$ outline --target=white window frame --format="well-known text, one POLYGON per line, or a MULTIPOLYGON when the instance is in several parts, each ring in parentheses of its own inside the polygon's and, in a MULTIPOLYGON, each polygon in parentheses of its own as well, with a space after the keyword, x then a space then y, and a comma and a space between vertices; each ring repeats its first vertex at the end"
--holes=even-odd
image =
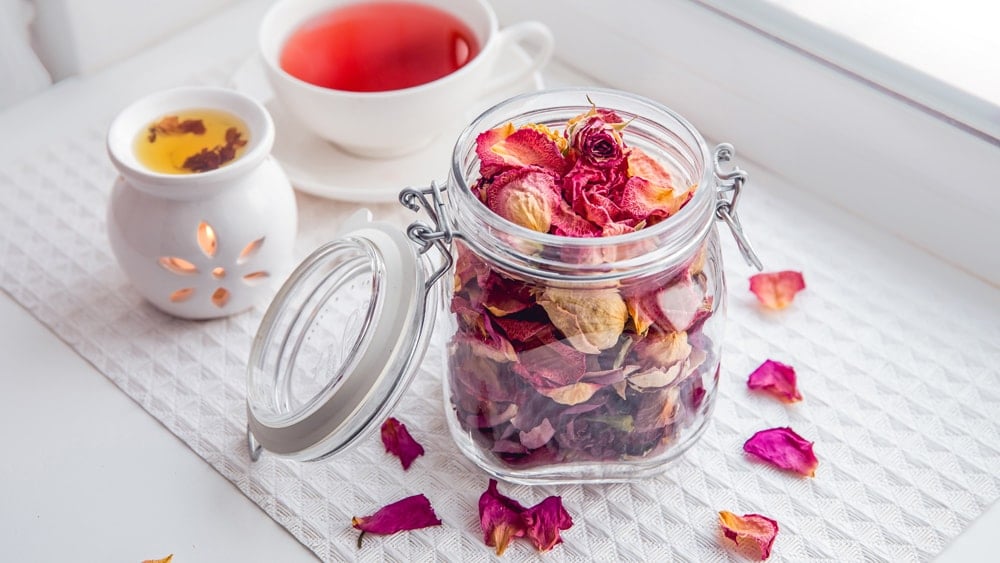
POLYGON ((600 83, 655 98, 684 115, 712 140, 733 142, 740 153, 801 187, 847 209, 992 284, 1000 284, 1000 200, 994 194, 1000 186, 1000 143, 988 133, 971 129, 867 76, 819 57, 793 42, 794 37, 780 38, 723 9, 736 3, 728 0, 494 0, 494 4, 503 22, 537 18, 551 27, 556 36, 556 58, 600 83))

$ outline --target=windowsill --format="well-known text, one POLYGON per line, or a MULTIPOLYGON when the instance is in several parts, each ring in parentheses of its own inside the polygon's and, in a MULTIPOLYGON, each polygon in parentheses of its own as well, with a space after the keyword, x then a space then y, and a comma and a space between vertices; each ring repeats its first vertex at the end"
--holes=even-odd
POLYGON ((509 0, 494 3, 503 20, 540 19, 555 32, 558 60, 606 84, 655 98, 687 117, 709 138, 733 142, 740 153, 762 164, 801 189, 808 190, 995 286, 1000 282, 1000 255, 992 246, 1000 236, 995 222, 1000 206, 987 179, 1000 176, 1000 146, 987 136, 974 134, 875 85, 836 68, 721 14, 698 0, 683 2, 632 0, 627 17, 611 17, 606 5, 579 4, 570 0, 509 0))

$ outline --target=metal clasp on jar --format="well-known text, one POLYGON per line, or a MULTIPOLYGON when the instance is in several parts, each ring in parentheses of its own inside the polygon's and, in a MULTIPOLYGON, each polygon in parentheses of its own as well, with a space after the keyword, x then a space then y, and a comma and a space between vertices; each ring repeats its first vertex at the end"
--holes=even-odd
POLYGON ((432 226, 417 220, 407 228, 407 236, 420 247, 419 254, 424 255, 432 248, 436 248, 441 256, 441 263, 425 282, 425 291, 430 291, 437 281, 448 272, 454 260, 450 250, 450 243, 459 235, 452 228, 442 193, 448 188, 439 186, 434 181, 427 189, 407 188, 400 192, 399 199, 401 204, 415 212, 425 209, 433 224, 432 226))
POLYGON ((737 206, 743 185, 747 182, 748 174, 744 170, 735 165, 729 170, 723 170, 722 163, 731 162, 736 153, 734 147, 728 143, 723 143, 714 148, 714 173, 718 181, 718 199, 715 213, 717 218, 727 224, 745 261, 759 271, 763 270, 763 266, 744 232, 737 213, 737 206))

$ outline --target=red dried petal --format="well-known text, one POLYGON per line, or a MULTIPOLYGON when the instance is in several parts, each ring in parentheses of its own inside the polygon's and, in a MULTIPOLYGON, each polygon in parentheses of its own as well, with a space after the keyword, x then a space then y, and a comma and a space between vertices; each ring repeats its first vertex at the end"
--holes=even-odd
POLYGON ((719 511, 719 517, 724 536, 739 546, 741 541, 752 541, 759 547, 761 560, 766 560, 770 555, 772 545, 779 530, 778 522, 759 514, 746 514, 741 517, 727 511, 719 511))
POLYGON ((751 389, 764 391, 787 403, 792 403, 802 400, 802 396, 797 388, 796 374, 793 367, 768 359, 749 375, 747 386, 751 389))
POLYGON ((531 287, 523 282, 515 281, 495 273, 491 272, 482 283, 481 287, 482 293, 481 300, 484 307, 497 318, 522 311, 535 304, 535 300, 531 294, 531 287))
POLYGON ((562 542, 559 530, 568 530, 573 524, 573 520, 563 506, 559 496, 551 496, 546 498, 538 504, 526 510, 522 515, 527 537, 539 551, 545 552, 562 542))
POLYGON ((496 480, 490 478, 488 488, 481 496, 479 500, 479 510, 480 522, 485 544, 496 548, 497 555, 502 555, 513 538, 525 536, 526 530, 521 514, 527 509, 518 502, 499 493, 496 480))
POLYGON ((511 123, 480 134, 477 138, 477 155, 480 159, 480 174, 485 177, 492 177, 499 173, 509 169, 533 166, 549 170, 561 176, 569 169, 571 162, 565 157, 556 141, 544 133, 528 127, 515 129, 511 123))
POLYGON ((565 344, 553 338, 549 334, 541 333, 546 338, 541 345, 520 351, 517 362, 512 369, 536 389, 548 389, 570 385, 577 383, 587 373, 586 355, 572 347, 565 344))
POLYGON ((423 448, 410 434, 405 425, 394 418, 390 417, 383 424, 381 428, 381 438, 386 451, 399 457, 404 470, 407 470, 415 459, 425 453, 423 448))
POLYGON ((761 304, 770 309, 778 310, 783 309, 792 303, 796 294, 805 288, 804 278, 800 272, 792 271, 777 272, 756 274, 750 278, 750 289, 756 296, 761 304))
POLYGON ((568 530, 573 524, 572 519, 562 505, 561 497, 549 496, 533 507, 526 508, 517 501, 499 493, 496 480, 490 479, 488 488, 481 496, 479 502, 480 522, 485 544, 496 548, 497 555, 502 555, 512 539, 527 536, 536 548, 541 551, 547 551, 561 542, 560 530, 568 530))
POLYGON ((441 520, 437 518, 429 501, 422 493, 401 500, 386 506, 369 516, 352 518, 352 526, 366 533, 385 534, 391 534, 402 531, 418 529, 442 524, 441 520))
POLYGON ((753 435, 743 446, 744 451, 782 469, 798 473, 804 476, 815 476, 815 471, 818 465, 818 460, 813 452, 813 443, 806 440, 787 427, 779 427, 760 431, 753 435))

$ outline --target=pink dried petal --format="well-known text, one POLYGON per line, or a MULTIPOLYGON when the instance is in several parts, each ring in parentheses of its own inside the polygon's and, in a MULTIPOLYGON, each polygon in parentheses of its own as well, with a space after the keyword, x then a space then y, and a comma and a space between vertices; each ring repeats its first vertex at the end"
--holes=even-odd
POLYGON ((559 207, 553 211, 551 233, 557 235, 578 238, 589 238, 602 236, 602 228, 578 214, 565 200, 560 199, 559 207))
POLYGON ((401 500, 386 506, 369 516, 352 518, 352 526, 366 533, 383 534, 392 534, 402 531, 418 529, 442 524, 441 520, 437 518, 429 501, 422 493, 401 500))
POLYGON ((527 537, 539 551, 545 552, 562 542, 559 530, 568 530, 573 524, 573 520, 563 506, 559 496, 549 496, 536 505, 526 510, 522 515, 527 537))
POLYGON ((513 371, 519 375, 535 389, 540 389, 567 386, 578 382, 587 373, 586 355, 556 339, 550 332, 539 333, 540 343, 537 347, 522 349, 518 354, 518 361, 513 367, 513 371))
POLYGON ((504 332, 512 343, 515 343, 515 350, 519 350, 517 344, 521 344, 539 336, 543 332, 552 330, 552 324, 536 320, 511 318, 512 317, 499 317, 493 320, 504 332))
POLYGON ((744 451, 782 469, 794 472, 804 476, 815 476, 815 471, 818 465, 818 460, 813 452, 813 443, 806 440, 787 427, 779 427, 760 431, 753 435, 743 446, 744 451))
POLYGON ((687 192, 678 193, 668 187, 664 187, 653 183, 643 178, 631 177, 621 190, 618 203, 622 213, 633 219, 653 224, 674 214, 690 199, 691 194, 687 192))
POLYGON ((509 123, 503 126, 484 132, 477 137, 477 155, 480 159, 480 174, 485 177, 492 177, 506 169, 534 166, 551 171, 561 176, 568 170, 571 163, 567 160, 558 144, 553 138, 538 130, 528 127, 518 129, 509 123))
POLYGON ((481 496, 479 500, 479 510, 480 522, 485 544, 496 548, 497 555, 502 555, 512 538, 523 537, 526 531, 521 515, 527 509, 518 502, 499 493, 496 480, 490 478, 488 488, 481 496))
POLYGON ((770 309, 777 310, 783 309, 792 303, 796 294, 805 288, 804 278, 800 272, 792 271, 777 272, 756 274, 750 278, 750 289, 756 296, 761 304, 770 309))
POLYGON ((383 424, 381 428, 381 438, 384 446, 387 452, 399 457, 404 470, 407 470, 415 459, 425 453, 423 447, 412 438, 405 425, 394 418, 390 417, 383 424))
POLYGON ((774 520, 758 514, 746 514, 741 517, 727 511, 719 511, 720 523, 725 537, 731 540, 738 546, 744 541, 752 541, 759 547, 761 560, 766 560, 770 555, 772 545, 779 530, 778 523, 774 520))
POLYGON ((747 386, 751 389, 764 391, 787 403, 792 403, 802 400, 802 396, 797 388, 796 374, 793 367, 768 359, 749 375, 747 386))
MULTIPOLYGON (((672 283, 655 295, 654 301, 655 307, 661 316, 674 331, 686 331, 701 317, 705 315, 710 308, 706 304, 704 288, 690 277, 685 275, 672 283)), ((649 310, 648 304, 645 308, 649 310)))
POLYGON ((526 432, 524 431, 519 432, 520 443, 525 447, 531 449, 540 448, 550 441, 555 434, 555 430, 548 418, 544 418, 539 425, 526 432))
POLYGON ((481 284, 486 277, 490 272, 490 267, 475 254, 459 241, 456 245, 455 286, 456 291, 468 284, 471 280, 475 279, 481 284))

